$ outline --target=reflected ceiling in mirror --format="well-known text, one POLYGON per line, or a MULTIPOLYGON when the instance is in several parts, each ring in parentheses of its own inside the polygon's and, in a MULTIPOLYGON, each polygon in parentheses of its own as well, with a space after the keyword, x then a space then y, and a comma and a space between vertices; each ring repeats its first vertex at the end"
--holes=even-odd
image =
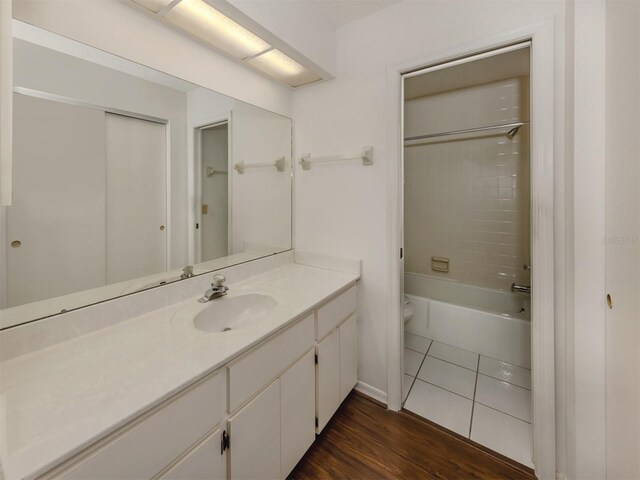
POLYGON ((1 328, 5 328, 240 263, 291 249, 291 123, 290 119, 74 41, 14 20, 14 166, 12 207, 2 207, 0 249, 6 261, 2 262, 1 328))

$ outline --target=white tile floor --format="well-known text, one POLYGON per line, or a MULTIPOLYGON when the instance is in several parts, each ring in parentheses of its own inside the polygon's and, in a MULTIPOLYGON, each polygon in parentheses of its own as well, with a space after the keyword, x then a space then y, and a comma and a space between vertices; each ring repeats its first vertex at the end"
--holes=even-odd
POLYGON ((532 468, 531 381, 530 370, 412 334, 405 333, 403 391, 404 408, 532 468))

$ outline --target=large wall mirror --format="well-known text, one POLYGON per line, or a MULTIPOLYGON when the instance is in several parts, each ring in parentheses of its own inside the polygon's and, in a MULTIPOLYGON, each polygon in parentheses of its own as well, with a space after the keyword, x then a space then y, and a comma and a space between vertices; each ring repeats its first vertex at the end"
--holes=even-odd
POLYGON ((24 23, 14 20, 13 205, 2 208, 0 244, 2 328, 180 280, 192 273, 185 266, 192 266, 195 275, 291 249, 292 124, 290 119, 24 23))

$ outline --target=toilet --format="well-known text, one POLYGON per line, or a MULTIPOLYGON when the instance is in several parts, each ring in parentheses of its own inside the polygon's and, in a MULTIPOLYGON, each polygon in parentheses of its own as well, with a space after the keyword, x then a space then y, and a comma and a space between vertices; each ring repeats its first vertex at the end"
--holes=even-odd
POLYGON ((405 294, 403 302, 403 312, 404 322, 405 324, 413 317, 414 313, 414 306, 408 297, 405 294))

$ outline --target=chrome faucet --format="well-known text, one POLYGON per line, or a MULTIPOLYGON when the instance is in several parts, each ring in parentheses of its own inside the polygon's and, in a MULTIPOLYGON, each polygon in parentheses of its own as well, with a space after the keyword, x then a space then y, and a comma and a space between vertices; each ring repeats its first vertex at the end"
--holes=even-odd
POLYGON ((225 286, 224 283, 226 280, 226 276, 219 274, 213 275, 213 282, 202 298, 198 299, 198 302, 205 303, 210 301, 216 298, 226 295, 230 287, 225 286))
POLYGON ((531 292, 531 286, 517 285, 513 282, 511 286, 511 290, 512 292, 525 293, 530 294, 531 292))
POLYGON ((190 278, 194 276, 193 266, 189 265, 185 267, 184 266, 182 274, 180 275, 180 279, 185 279, 190 278))

